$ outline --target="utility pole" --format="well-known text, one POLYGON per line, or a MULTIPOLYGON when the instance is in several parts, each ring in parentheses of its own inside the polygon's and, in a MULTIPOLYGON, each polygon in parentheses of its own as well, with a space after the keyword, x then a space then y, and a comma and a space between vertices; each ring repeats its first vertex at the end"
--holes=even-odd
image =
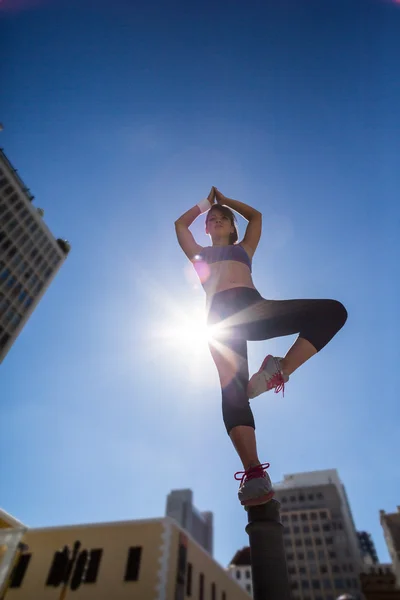
POLYGON ((283 527, 280 517, 280 503, 273 498, 268 503, 247 508, 248 520, 246 531, 249 536, 252 570, 253 592, 254 600, 291 600, 291 594, 283 538, 283 527))

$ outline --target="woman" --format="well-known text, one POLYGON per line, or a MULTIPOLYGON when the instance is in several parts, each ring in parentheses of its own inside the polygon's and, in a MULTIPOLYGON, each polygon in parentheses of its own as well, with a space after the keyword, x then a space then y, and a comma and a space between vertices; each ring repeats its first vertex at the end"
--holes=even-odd
POLYGON ((228 198, 213 187, 208 197, 182 215, 175 223, 178 242, 198 273, 207 297, 208 323, 212 328, 213 336, 210 348, 221 381, 223 418, 229 436, 243 464, 244 471, 235 474, 235 478, 241 480, 238 495, 241 505, 248 506, 267 503, 274 495, 270 478, 265 471, 269 464, 261 464, 257 454, 254 420, 248 398, 253 398, 268 390, 282 391, 291 374, 326 345, 343 326, 347 318, 347 311, 340 302, 333 300, 290 300, 280 301, 263 299, 253 284, 251 273, 252 259, 260 239, 262 226, 262 216, 260 212, 242 202, 228 198), (249 379, 247 352, 247 341, 264 340, 298 333, 297 339, 284 358, 267 355, 259 370, 249 379), (189 229, 196 218, 206 212, 206 233, 211 236, 212 246, 202 247, 196 243, 189 229), (233 210, 249 221, 243 240, 239 243, 233 210))

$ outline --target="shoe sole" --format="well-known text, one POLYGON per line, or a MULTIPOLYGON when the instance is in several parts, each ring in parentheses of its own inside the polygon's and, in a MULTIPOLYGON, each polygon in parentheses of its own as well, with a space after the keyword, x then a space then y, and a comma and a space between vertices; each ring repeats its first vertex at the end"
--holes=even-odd
POLYGON ((250 500, 248 501, 241 502, 242 506, 247 507, 262 505, 268 503, 274 496, 274 491, 272 491, 267 494, 250 500))

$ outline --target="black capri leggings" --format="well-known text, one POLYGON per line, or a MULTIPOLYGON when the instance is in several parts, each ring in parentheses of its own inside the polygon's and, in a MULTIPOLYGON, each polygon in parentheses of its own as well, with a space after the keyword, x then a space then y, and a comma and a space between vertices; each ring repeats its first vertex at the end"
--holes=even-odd
POLYGON ((319 352, 343 326, 347 319, 347 311, 341 303, 335 300, 288 300, 280 301, 263 299, 256 289, 240 287, 220 292, 213 296, 208 315, 208 324, 214 327, 213 335, 214 341, 210 345, 210 350, 218 370, 222 391, 222 409, 224 421, 228 434, 233 427, 241 425, 255 427, 253 415, 250 407, 247 389, 249 378, 247 351, 247 341, 258 341, 295 334, 309 341, 319 352))

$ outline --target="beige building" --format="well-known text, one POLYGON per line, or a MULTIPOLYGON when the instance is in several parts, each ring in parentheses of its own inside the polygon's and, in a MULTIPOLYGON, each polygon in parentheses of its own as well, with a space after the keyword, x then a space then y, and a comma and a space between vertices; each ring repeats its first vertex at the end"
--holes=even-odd
POLYGON ((33 197, 2 150, 0 150, 0 364, 5 357, 65 260, 70 249, 68 242, 55 238, 43 221, 43 211, 33 205, 33 197))
POLYGON ((28 529, 22 536, 23 546, 14 564, 9 570, 0 598, 6 600, 109 600, 182 600, 189 598, 196 600, 245 600, 250 597, 209 554, 170 517, 156 519, 83 525, 28 529))
POLYGON ((400 506, 397 506, 397 513, 387 513, 383 510, 380 511, 380 521, 383 529, 384 535, 389 552, 392 561, 393 569, 396 578, 397 586, 400 587, 400 506))

